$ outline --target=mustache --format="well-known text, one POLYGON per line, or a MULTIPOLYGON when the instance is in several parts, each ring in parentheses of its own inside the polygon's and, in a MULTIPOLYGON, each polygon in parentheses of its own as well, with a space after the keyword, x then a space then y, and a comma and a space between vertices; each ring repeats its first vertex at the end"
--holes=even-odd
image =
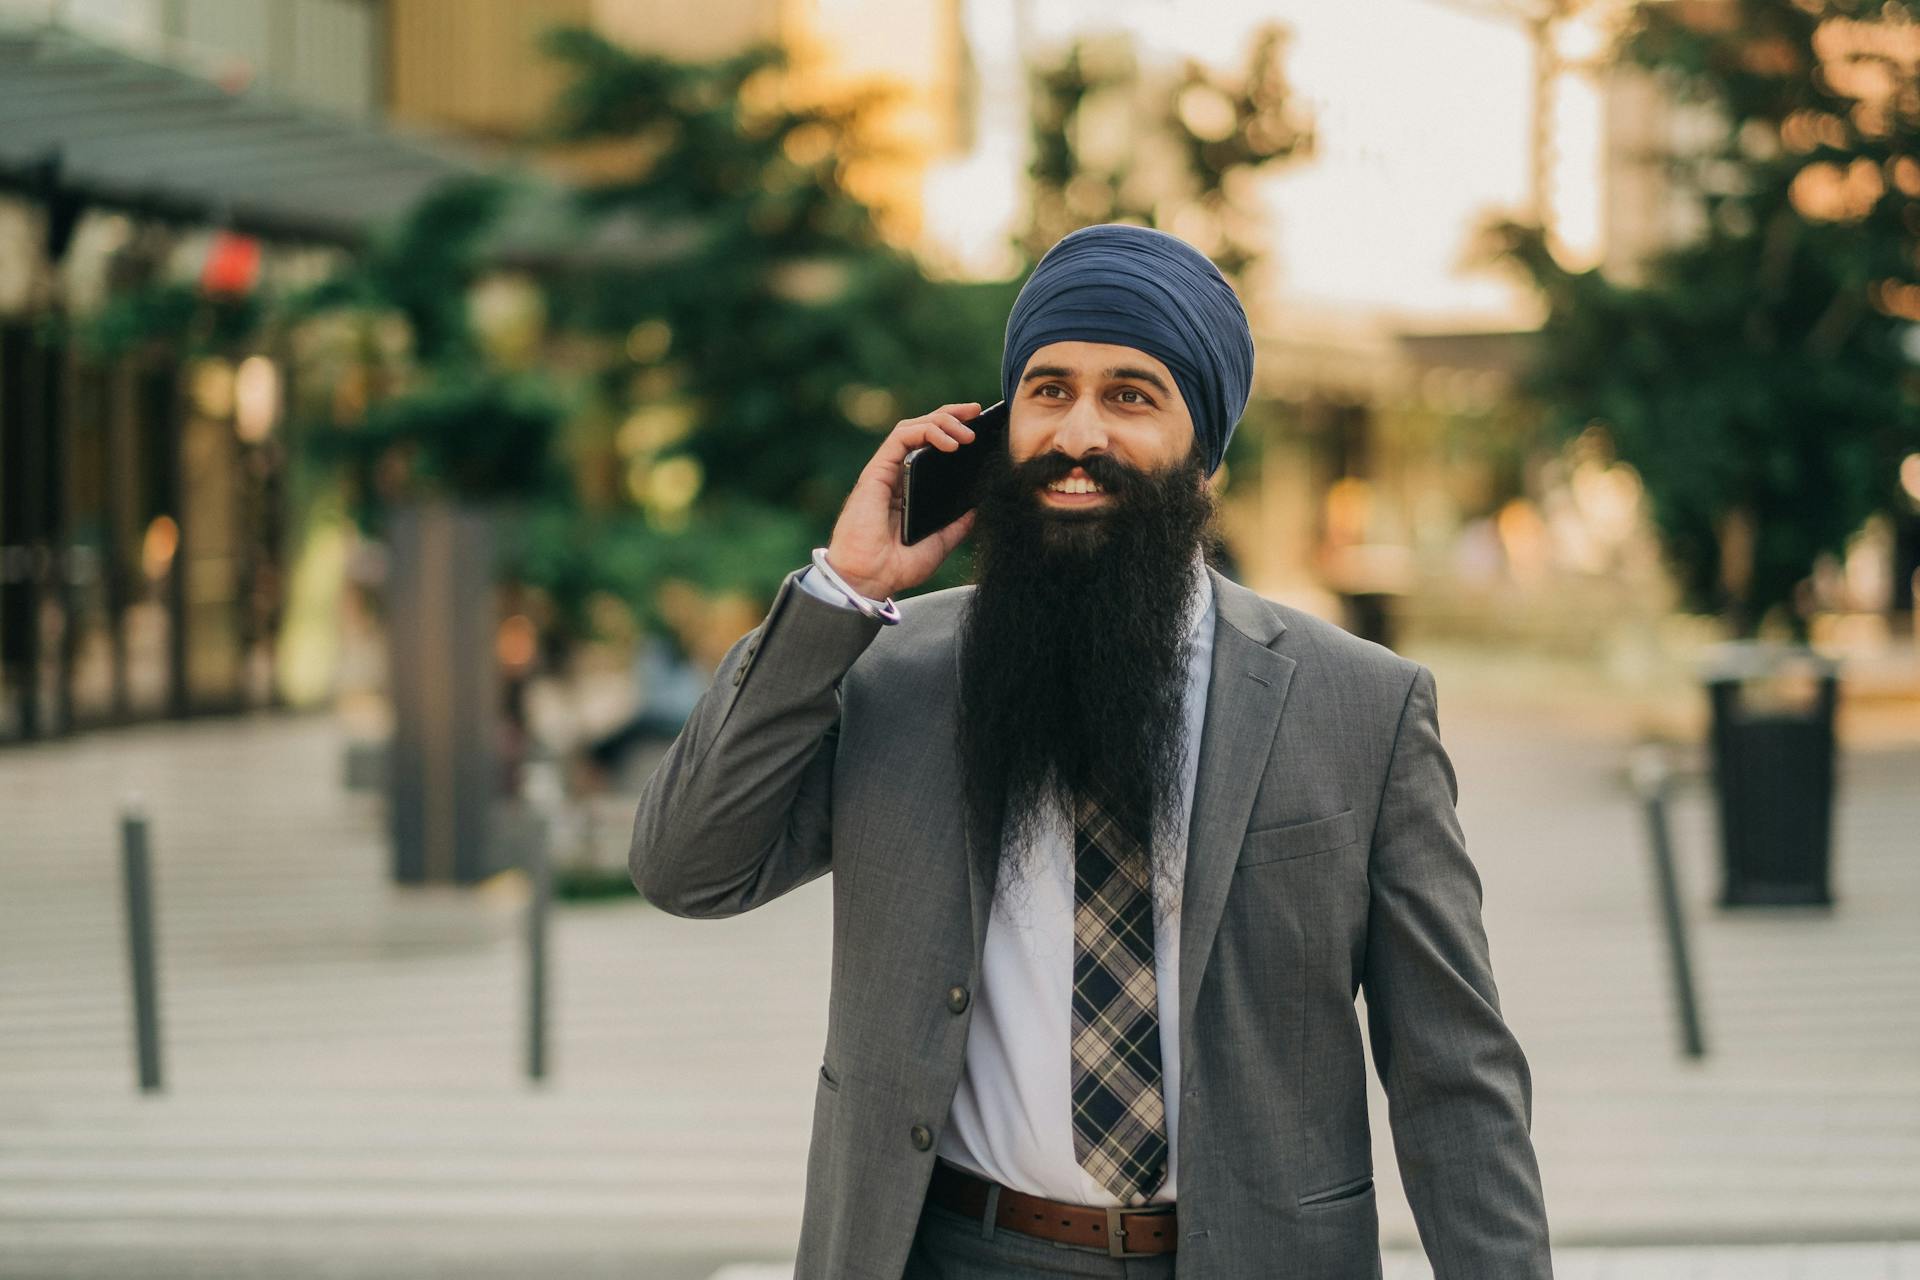
POLYGON ((1059 451, 1050 451, 1025 460, 1012 463, 1009 474, 1010 487, 1023 494, 1030 494, 1066 477, 1078 467, 1103 490, 1119 499, 1127 499, 1138 493, 1149 481, 1148 473, 1102 453, 1076 458, 1059 451))

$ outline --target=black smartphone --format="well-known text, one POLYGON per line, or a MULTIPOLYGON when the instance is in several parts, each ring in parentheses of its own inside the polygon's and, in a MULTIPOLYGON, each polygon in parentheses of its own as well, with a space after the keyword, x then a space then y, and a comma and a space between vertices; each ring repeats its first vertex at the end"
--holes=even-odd
POLYGON ((1007 407, 1003 400, 984 409, 967 423, 975 432, 975 438, 951 452, 927 445, 912 450, 905 459, 900 541, 909 546, 942 529, 977 505, 981 471, 991 449, 1006 447, 1007 407))

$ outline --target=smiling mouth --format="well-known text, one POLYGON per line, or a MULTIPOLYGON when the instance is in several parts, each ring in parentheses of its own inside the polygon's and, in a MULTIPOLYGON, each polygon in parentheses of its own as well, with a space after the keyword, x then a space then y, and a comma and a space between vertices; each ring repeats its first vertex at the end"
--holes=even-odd
POLYGON ((1106 492, 1090 479, 1082 478, 1069 478, 1055 481, 1045 486, 1048 493, 1072 496, 1087 495, 1101 495, 1106 492))

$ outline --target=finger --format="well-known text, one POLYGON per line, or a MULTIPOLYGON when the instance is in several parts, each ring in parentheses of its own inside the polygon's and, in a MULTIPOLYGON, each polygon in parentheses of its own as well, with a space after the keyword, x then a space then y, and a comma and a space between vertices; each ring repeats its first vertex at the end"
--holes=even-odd
POLYGON ((895 468, 898 464, 914 446, 906 437, 905 430, 909 424, 903 421, 884 439, 865 470, 870 472, 879 467, 895 468))
POLYGON ((952 413, 936 412, 902 425, 909 427, 908 438, 918 435, 921 439, 930 439, 933 433, 941 433, 958 442, 964 442, 973 438, 976 433, 974 429, 952 413))
POLYGON ((959 446, 971 435, 970 430, 957 421, 951 424, 922 419, 902 425, 901 438, 908 446, 908 451, 921 445, 930 445, 948 451, 959 446))
POLYGON ((868 470, 878 467, 896 470, 898 465, 912 449, 929 442, 928 432, 935 427, 928 417, 901 420, 884 441, 869 464, 868 470))
POLYGON ((960 440, 972 440, 976 434, 976 430, 954 414, 942 411, 928 416, 930 419, 949 434, 960 440))
POLYGON ((869 465, 896 466, 914 448, 924 443, 925 432, 930 424, 927 417, 900 420, 883 441, 869 465))
POLYGON ((975 437, 974 430, 949 409, 977 411, 977 404, 948 406, 925 418, 901 420, 883 442, 862 472, 861 481, 882 485, 891 493, 898 487, 901 464, 914 448, 929 445, 950 453, 975 437))
POLYGON ((933 414, 948 412, 954 413, 962 419, 971 418, 981 412, 981 404, 977 402, 963 402, 965 403, 941 405, 933 414))
POLYGON ((919 431, 908 431, 911 424, 904 422, 891 432, 861 472, 860 482, 870 484, 877 483, 890 491, 897 487, 902 471, 902 465, 908 454, 922 443, 919 431))

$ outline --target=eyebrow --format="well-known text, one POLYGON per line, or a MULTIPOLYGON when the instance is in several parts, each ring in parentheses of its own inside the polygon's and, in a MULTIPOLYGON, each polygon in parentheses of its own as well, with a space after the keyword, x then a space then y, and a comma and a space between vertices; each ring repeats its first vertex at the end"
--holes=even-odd
MULTIPOLYGON (((1131 366, 1117 366, 1105 370, 1103 376, 1112 379, 1131 379, 1143 381, 1155 387, 1164 395, 1171 396, 1172 392, 1163 379, 1148 369, 1131 366)), ((1072 380, 1076 372, 1063 366, 1039 366, 1028 371, 1021 380, 1023 385, 1034 380, 1048 378, 1061 378, 1072 380)))

